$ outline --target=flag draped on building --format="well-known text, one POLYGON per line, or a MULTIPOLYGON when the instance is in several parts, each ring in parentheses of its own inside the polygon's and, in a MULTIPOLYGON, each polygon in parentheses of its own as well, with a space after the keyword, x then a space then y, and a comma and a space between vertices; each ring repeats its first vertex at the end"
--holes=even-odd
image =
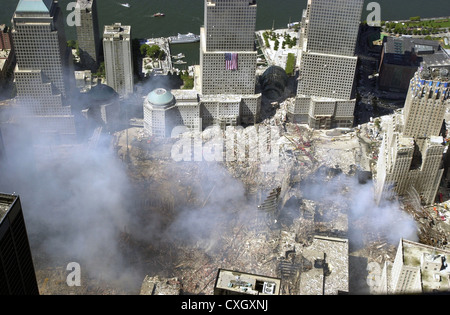
POLYGON ((236 53, 225 53, 225 58, 226 70, 238 70, 238 54, 236 53))

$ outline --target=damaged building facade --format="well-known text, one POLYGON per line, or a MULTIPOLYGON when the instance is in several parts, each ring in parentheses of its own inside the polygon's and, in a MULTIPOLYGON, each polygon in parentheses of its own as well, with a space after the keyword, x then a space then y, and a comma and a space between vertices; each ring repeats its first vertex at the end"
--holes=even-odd
POLYGON ((378 203, 384 198, 390 199, 395 194, 402 196, 408 195, 420 200, 424 204, 430 204, 434 202, 444 170, 442 162, 445 148, 441 132, 446 108, 449 104, 449 86, 450 80, 449 67, 424 66, 419 69, 411 80, 409 89, 404 108, 392 115, 386 123, 383 141, 380 148, 379 160, 377 166, 375 194, 378 203))
POLYGON ((192 131, 200 131, 210 126, 218 125, 223 128, 227 126, 237 126, 243 124, 253 124, 259 119, 261 104, 261 94, 256 94, 256 76, 257 54, 255 46, 255 29, 257 5, 255 0, 205 0, 204 26, 200 30, 200 66, 195 67, 194 90, 175 90, 169 91, 160 88, 150 93, 144 102, 144 126, 148 133, 155 136, 169 136, 174 126, 183 126, 192 131))
POLYGON ((308 124, 311 128, 320 129, 328 129, 338 127, 348 128, 353 126, 355 101, 353 95, 354 80, 358 58, 354 55, 364 1, 358 0, 344 1, 318 0, 309 0, 307 7, 303 14, 299 36, 300 40, 299 55, 299 76, 296 101, 287 108, 287 118, 294 123, 308 124))

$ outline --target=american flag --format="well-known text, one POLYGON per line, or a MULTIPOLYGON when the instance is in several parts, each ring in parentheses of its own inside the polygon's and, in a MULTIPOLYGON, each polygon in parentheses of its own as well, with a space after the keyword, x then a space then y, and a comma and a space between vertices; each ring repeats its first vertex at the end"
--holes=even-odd
POLYGON ((226 70, 238 70, 238 54, 236 53, 225 53, 225 56, 226 70))

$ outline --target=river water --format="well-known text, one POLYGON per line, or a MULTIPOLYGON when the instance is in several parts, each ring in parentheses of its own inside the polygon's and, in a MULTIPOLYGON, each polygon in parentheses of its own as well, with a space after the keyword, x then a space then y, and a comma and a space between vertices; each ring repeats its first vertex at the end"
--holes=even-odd
MULTIPOLYGON (((199 33, 199 28, 203 25, 204 11, 204 0, 98 0, 98 11, 100 28, 102 31, 104 25, 116 22, 132 26, 132 37, 137 38, 166 37, 182 33, 199 33), (151 16, 157 12, 162 12, 167 15, 158 19, 151 16), (127 2, 132 6, 128 9, 119 4, 127 2)), ((443 16, 450 16, 450 7, 447 0, 378 0, 381 7, 381 20, 407 19, 412 16, 430 17, 443 16)), ((306 6, 308 0, 258 0, 258 12, 256 29, 285 28, 287 23, 301 20, 302 11, 306 6)), ((171 45, 172 54, 180 52, 185 53, 188 63, 198 65, 199 49, 198 44, 191 44, 171 45)), ((0 24, 10 24, 12 16, 19 0, 0 0, 0 24)), ((66 34, 68 39, 76 39, 76 32, 75 27, 66 26, 66 34)), ((66 16, 71 12, 66 10, 67 4, 74 0, 59 0, 60 4, 66 16)), ((364 10, 361 20, 366 20, 370 11, 364 10)), ((365 0, 366 5, 373 1, 365 0)))

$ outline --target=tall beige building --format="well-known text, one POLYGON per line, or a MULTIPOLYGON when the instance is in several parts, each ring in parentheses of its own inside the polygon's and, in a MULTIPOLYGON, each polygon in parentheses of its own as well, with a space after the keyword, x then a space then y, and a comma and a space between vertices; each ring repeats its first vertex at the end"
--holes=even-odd
POLYGON ((83 67, 95 72, 98 68, 98 62, 100 45, 99 30, 97 10, 97 0, 77 0, 76 10, 80 15, 80 25, 77 26, 77 37, 81 60, 83 67))
POLYGON ((106 74, 106 84, 114 89, 121 97, 125 97, 128 95, 133 93, 134 89, 133 58, 132 60, 132 47, 131 26, 122 25, 121 23, 116 23, 112 25, 104 25, 103 42, 104 58, 106 74))
POLYGON ((12 19, 12 35, 16 53, 17 63, 14 73, 17 92, 16 102, 21 110, 21 119, 26 119, 27 123, 36 123, 35 130, 48 134, 72 136, 76 134, 74 118, 70 107, 69 100, 74 83, 71 51, 68 49, 64 29, 64 18, 57 1, 49 0, 20 0, 12 19))
POLYGON ((374 289, 375 293, 382 294, 419 294, 448 293, 450 290, 450 269, 449 265, 450 251, 437 248, 404 239, 401 239, 398 246, 396 255, 393 264, 387 262, 383 267, 379 283, 377 283, 374 289))
POLYGON ((204 127, 217 124, 222 125, 238 125, 242 123, 254 123, 259 117, 261 98, 261 94, 255 94, 256 80, 257 52, 255 46, 255 29, 257 9, 256 0, 205 0, 204 13, 204 26, 200 30, 200 75, 197 88, 204 101, 202 108, 204 127))
POLYGON ((353 115, 356 101, 352 96, 357 60, 355 52, 364 0, 308 0, 307 8, 304 12, 299 35, 299 77, 296 102, 288 108, 288 117, 292 122, 308 124, 311 128, 326 129, 337 127, 352 127, 354 119, 353 115))
POLYGON ((200 131, 210 126, 219 126, 224 129, 228 126, 235 126, 243 124, 255 124, 259 118, 261 106, 261 94, 256 92, 256 77, 257 55, 255 43, 255 29, 257 5, 255 0, 205 0, 204 25, 200 30, 200 65, 195 68, 194 90, 177 90, 169 91, 159 88, 152 91, 144 101, 144 127, 153 136, 169 137, 175 127, 185 127, 193 131, 200 131))
POLYGON ((425 66, 418 70, 411 80, 404 108, 389 118, 384 127, 384 137, 380 148, 379 159, 377 166, 376 182, 375 191, 378 202, 385 198, 389 198, 395 195, 405 196, 409 195, 419 199, 426 205, 434 202, 443 172, 443 167, 442 163, 444 150, 443 139, 440 133, 444 118, 445 109, 450 104, 449 93, 450 76, 448 67, 425 66))

